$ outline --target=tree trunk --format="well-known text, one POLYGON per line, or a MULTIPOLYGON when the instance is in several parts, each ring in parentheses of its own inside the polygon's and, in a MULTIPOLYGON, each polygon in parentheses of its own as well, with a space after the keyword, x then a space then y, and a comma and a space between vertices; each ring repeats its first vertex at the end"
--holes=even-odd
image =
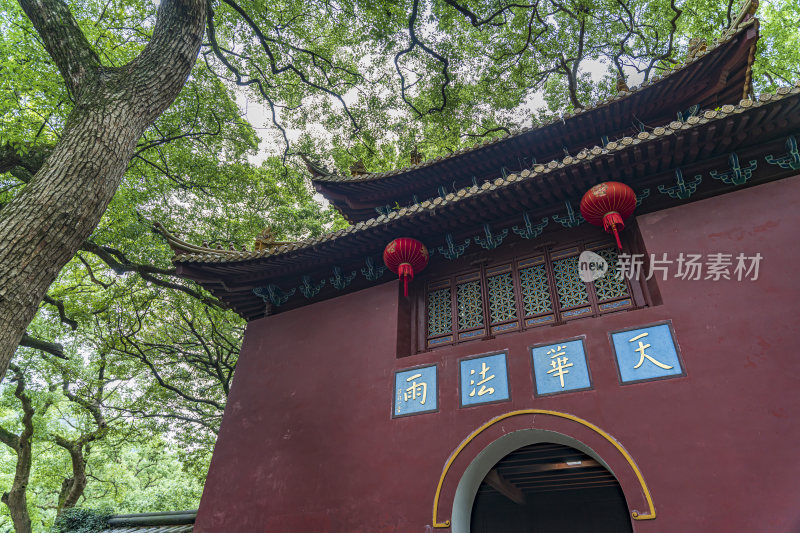
POLYGON ((27 505, 27 490, 32 464, 32 438, 33 428, 30 419, 33 415, 28 418, 27 411, 24 422, 28 422, 17 445, 17 458, 15 474, 10 491, 2 495, 2 502, 7 505, 14 527, 15 533, 31 533, 32 527, 27 505))
POLYGON ((31 521, 27 506, 27 498, 26 494, 28 479, 30 474, 31 462, 30 446, 29 444, 27 454, 18 453, 17 467, 12 487, 10 491, 2 495, 2 502, 7 505, 12 521, 15 533, 32 533, 32 528, 31 521))
POLYGON ((20 0, 20 4, 31 19, 48 52, 58 66, 76 102, 60 140, 45 163, 21 193, 0 210, 0 366, 0 378, 4 375, 9 362, 49 286, 97 225, 119 184, 140 136, 172 102, 180 91, 197 57, 205 23, 206 0, 162 0, 152 40, 139 56, 124 67, 113 69, 102 67, 75 23, 62 0, 20 0), (61 31, 66 26, 74 25, 73 31, 61 31))
POLYGON ((68 447, 58 443, 66 448, 70 455, 73 473, 72 477, 64 478, 58 500, 57 509, 57 515, 59 515, 66 509, 74 507, 82 495, 87 485, 86 468, 86 462, 83 456, 82 446, 75 443, 68 447))
MULTIPOLYGON (((34 430, 33 419, 36 411, 30 398, 26 392, 26 381, 18 367, 11 365, 17 377, 17 384, 14 394, 20 401, 23 413, 22 422, 23 430, 19 436, 11 433, 3 427, 0 427, 0 441, 13 449, 17 456, 15 474, 12 484, 11 489, 0 497, 0 501, 7 505, 16 533, 31 533, 32 527, 27 505, 27 488, 31 472, 32 458, 32 446, 34 430)), ((42 408, 42 413, 46 412, 50 405, 48 401, 42 408)))

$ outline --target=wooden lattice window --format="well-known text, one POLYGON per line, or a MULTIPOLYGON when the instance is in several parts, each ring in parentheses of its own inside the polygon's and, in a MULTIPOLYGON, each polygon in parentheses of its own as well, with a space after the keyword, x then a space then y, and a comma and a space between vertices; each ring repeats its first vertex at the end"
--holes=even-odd
POLYGON ((614 274, 617 263, 617 249, 611 242, 575 244, 492 262, 444 277, 435 278, 427 283, 424 300, 426 332, 423 346, 430 348, 505 333, 628 309, 643 304, 641 289, 632 286, 626 279, 617 279, 614 274), (603 257, 609 264, 609 274, 591 283, 581 281, 578 270, 578 257, 585 250, 590 250, 603 257))

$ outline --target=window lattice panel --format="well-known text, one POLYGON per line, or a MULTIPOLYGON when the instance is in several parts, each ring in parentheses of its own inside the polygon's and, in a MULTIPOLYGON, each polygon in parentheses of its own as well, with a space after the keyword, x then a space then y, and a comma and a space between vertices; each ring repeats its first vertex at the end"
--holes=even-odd
POLYGON ((578 256, 553 261, 553 267, 559 302, 562 308, 566 308, 581 305, 590 304, 585 284, 579 277, 578 264, 578 256))
POLYGON ((519 272, 525 316, 529 316, 544 313, 551 312, 552 308, 547 277, 546 266, 542 264, 531 267, 522 269, 519 272))
POLYGON ((488 283, 490 310, 490 317, 493 324, 514 319, 517 317, 513 280, 512 274, 509 272, 488 278, 488 283))
POLYGON ((428 336, 430 337, 450 333, 452 329, 451 304, 451 293, 450 288, 439 289, 428 293, 427 312, 428 310, 428 336))
POLYGON ((483 326, 483 305, 481 292, 480 281, 476 280, 458 285, 457 289, 458 311, 458 322, 459 330, 468 329, 483 326))
POLYGON ((605 276, 594 281, 595 290, 599 301, 603 302, 628 296, 628 290, 627 285, 624 279, 618 279, 616 276, 616 267, 618 259, 616 250, 612 247, 594 251, 599 255, 608 263, 608 270, 605 276))

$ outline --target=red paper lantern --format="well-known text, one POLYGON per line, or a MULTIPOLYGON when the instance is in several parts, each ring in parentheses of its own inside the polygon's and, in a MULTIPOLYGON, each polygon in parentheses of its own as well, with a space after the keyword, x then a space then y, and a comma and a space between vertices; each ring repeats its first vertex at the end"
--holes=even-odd
POLYGON ((387 245, 383 254, 383 259, 386 266, 404 282, 404 295, 408 297, 408 282, 413 279, 415 273, 422 271, 428 263, 429 255, 425 246, 419 241, 415 239, 406 237, 402 237, 394 240, 387 245))
POLYGON ((624 229, 624 220, 632 214, 636 206, 636 195, 630 187, 622 183, 613 181, 597 184, 584 194, 580 204, 580 211, 584 218, 591 224, 603 227, 606 232, 614 234, 618 247, 622 248, 618 232, 624 229))

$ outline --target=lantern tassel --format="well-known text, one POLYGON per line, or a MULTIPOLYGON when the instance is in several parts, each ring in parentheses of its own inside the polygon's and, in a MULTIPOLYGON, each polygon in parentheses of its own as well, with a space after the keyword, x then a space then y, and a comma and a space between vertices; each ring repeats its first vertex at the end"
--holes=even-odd
POLYGON ((612 225, 614 235, 615 237, 618 248, 618 249, 622 250, 622 248, 620 238, 617 230, 615 224, 613 227, 612 225))
POLYGON ((404 287, 404 296, 408 298, 408 285, 409 281, 413 280, 413 276, 414 274, 412 265, 408 263, 401 263, 398 268, 398 274, 401 279, 403 279, 404 287))
POLYGON ((624 223, 619 213, 613 211, 606 214, 603 219, 603 225, 606 232, 614 234, 618 248, 621 250, 622 248, 617 226, 619 226, 620 232, 624 227, 624 223))

